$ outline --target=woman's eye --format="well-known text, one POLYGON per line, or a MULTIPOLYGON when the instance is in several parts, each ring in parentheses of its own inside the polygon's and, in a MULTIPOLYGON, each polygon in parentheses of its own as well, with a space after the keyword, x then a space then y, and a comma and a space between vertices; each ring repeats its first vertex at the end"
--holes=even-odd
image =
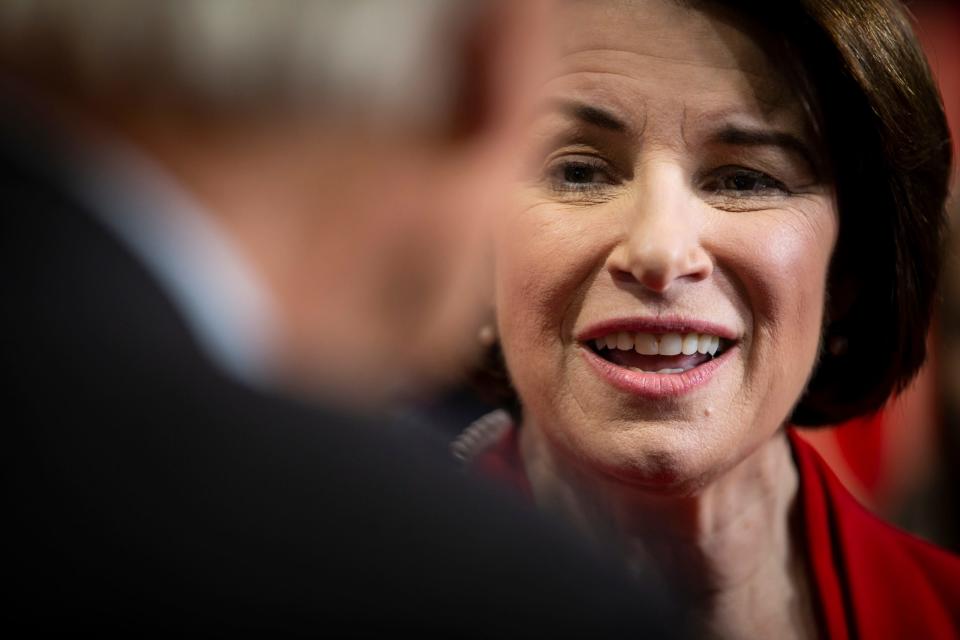
POLYGON ((548 167, 546 178, 551 187, 560 191, 585 191, 598 189, 616 182, 606 164, 600 160, 576 159, 566 159, 557 162, 548 167))
POLYGON ((728 168, 715 173, 707 185, 707 190, 723 195, 743 196, 760 195, 769 196, 790 193, 782 182, 762 172, 741 168, 728 168))
POLYGON ((594 182, 598 176, 598 170, 594 167, 581 163, 568 163, 562 166, 563 177, 563 181, 572 184, 586 184, 594 182))

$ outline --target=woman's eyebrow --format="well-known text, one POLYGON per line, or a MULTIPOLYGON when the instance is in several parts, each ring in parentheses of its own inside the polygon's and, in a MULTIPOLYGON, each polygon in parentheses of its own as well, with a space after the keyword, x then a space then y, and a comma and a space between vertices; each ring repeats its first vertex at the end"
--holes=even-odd
POLYGON ((620 133, 628 131, 630 128, 624 120, 605 109, 577 101, 559 99, 550 101, 546 106, 545 110, 558 112, 569 117, 590 125, 611 131, 620 133))
POLYGON ((750 128, 729 124, 714 132, 707 141, 717 144, 741 146, 779 147, 800 156, 815 172, 819 173, 820 164, 810 146, 799 137, 791 133, 772 129, 750 128))

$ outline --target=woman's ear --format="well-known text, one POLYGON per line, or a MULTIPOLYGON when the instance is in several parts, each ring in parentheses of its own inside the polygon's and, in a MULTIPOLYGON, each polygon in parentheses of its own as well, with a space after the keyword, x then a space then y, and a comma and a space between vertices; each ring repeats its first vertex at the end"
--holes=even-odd
POLYGON ((828 324, 841 323, 849 316, 857 298, 858 282, 857 278, 845 269, 843 272, 832 274, 828 289, 827 310, 828 324))
POLYGON ((858 282, 856 277, 847 269, 838 269, 831 273, 830 280, 828 284, 824 318, 823 339, 824 356, 836 358, 845 355, 849 349, 850 333, 849 319, 857 297, 858 282))

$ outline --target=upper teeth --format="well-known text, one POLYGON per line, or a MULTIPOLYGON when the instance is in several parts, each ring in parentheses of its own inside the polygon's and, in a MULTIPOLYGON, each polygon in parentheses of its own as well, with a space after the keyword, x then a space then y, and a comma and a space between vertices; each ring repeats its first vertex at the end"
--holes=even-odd
POLYGON ((719 348, 720 338, 714 335, 693 333, 684 334, 670 333, 659 335, 644 333, 619 332, 610 334, 595 340, 595 344, 598 349, 634 350, 638 353, 645 355, 662 355, 671 356, 683 354, 690 355, 697 353, 714 355, 719 348))

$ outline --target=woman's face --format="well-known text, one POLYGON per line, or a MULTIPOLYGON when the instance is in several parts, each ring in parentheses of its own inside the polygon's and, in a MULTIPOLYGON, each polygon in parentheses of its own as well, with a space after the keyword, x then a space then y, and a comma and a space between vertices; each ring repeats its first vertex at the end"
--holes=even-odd
POLYGON ((558 9, 559 66, 543 93, 543 106, 531 130, 529 180, 523 187, 518 208, 505 224, 499 241, 497 300, 501 338, 511 374, 524 406, 526 428, 536 429, 561 453, 590 469, 663 491, 692 491, 740 461, 778 429, 804 389, 818 353, 828 265, 837 235, 838 221, 831 184, 823 178, 804 110, 782 74, 747 30, 720 17, 664 1, 570 1, 558 9))

